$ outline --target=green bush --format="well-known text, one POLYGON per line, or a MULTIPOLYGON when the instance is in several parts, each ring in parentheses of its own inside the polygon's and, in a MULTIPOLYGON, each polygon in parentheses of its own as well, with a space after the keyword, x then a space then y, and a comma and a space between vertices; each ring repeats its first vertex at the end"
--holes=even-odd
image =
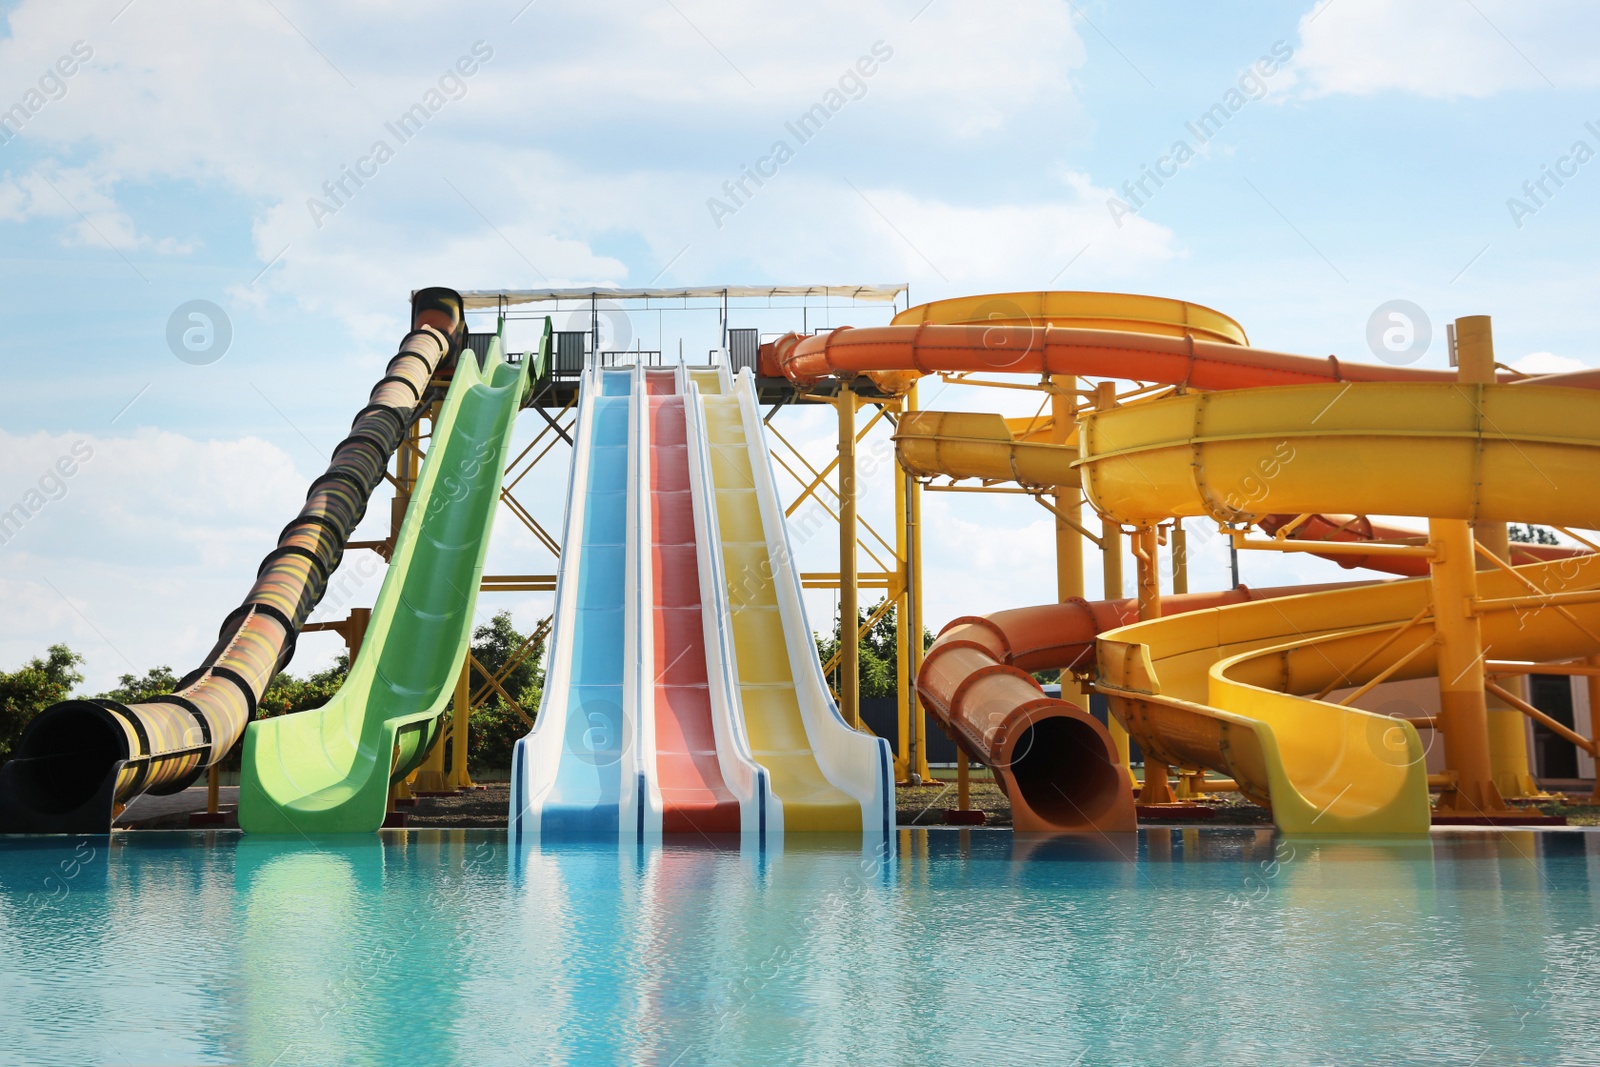
POLYGON ((76 668, 84 662, 83 657, 62 644, 50 645, 44 658, 35 658, 14 673, 0 672, 0 763, 10 758, 13 746, 27 724, 44 709, 57 702, 68 699, 72 688, 84 679, 76 668))

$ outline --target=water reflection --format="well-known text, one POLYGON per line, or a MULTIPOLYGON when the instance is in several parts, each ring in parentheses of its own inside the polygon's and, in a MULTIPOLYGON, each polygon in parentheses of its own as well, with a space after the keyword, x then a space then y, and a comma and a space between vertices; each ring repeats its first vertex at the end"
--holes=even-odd
POLYGON ((960 1061, 1125 1062, 1575 1062, 1591 1054, 1586 1021, 1600 1004, 1600 834, 1460 831, 1400 840, 1282 838, 1270 831, 1185 828, 1103 838, 1037 837, 982 830, 902 830, 892 856, 855 838, 789 840, 782 849, 739 838, 660 843, 508 842, 503 833, 434 831, 303 841, 218 834, 124 834, 108 839, 0 839, 0 1048, 21 1062, 637 1064, 960 1061))

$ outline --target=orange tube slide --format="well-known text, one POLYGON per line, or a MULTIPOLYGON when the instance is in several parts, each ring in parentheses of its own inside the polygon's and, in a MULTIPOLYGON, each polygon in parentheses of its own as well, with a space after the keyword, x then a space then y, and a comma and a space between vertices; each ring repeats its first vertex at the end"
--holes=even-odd
MULTIPOLYGON (((1375 541, 1426 543, 1426 535, 1416 530, 1374 522, 1366 516, 1316 514, 1288 534, 1290 540, 1354 542, 1375 541)), ((1408 577, 1423 577, 1429 574, 1429 564, 1426 558, 1367 556, 1338 553, 1312 553, 1348 569, 1363 568, 1408 577)), ((1509 562, 1514 566, 1551 561, 1589 554, 1587 549, 1573 546, 1511 542, 1509 562)), ((1265 533, 1274 534, 1297 517, 1292 515, 1268 515, 1257 524, 1265 533)))
MULTIPOLYGON (((946 626, 927 653, 916 683, 923 702, 950 729, 955 741, 972 759, 991 768, 1011 799, 1015 831, 1120 831, 1136 829, 1132 776, 1111 758, 1116 753, 1106 728, 1078 705, 1045 695, 1029 671, 1082 671, 1092 667, 1097 634, 1138 621, 1137 599, 1093 602, 1075 599, 1062 603, 1002 611, 987 617, 960 617, 946 626)), ((1162 599, 1164 613, 1171 614, 1257 600, 1343 588, 1370 583, 1335 583, 1254 591, 1246 587, 1226 591, 1176 595, 1162 599)))
MULTIPOLYGON (((822 335, 771 342, 768 361, 795 383, 806 386, 828 376, 920 374, 982 371, 1023 374, 1056 374, 1131 380, 1217 390, 1328 382, 1455 382, 1456 372, 1343 362, 1334 356, 1314 358, 1189 337, 1053 326, 927 324, 860 328, 841 327, 822 335)), ((1505 372, 1500 380, 1514 382, 1518 376, 1505 372)))

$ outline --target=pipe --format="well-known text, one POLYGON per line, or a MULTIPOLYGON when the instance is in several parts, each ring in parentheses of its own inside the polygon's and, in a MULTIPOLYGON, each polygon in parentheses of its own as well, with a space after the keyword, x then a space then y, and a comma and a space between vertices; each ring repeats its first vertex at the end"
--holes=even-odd
POLYGON ((394 452, 415 416, 430 402, 429 382, 460 351, 466 334, 460 295, 445 289, 423 289, 414 295, 412 328, 337 448, 325 473, 312 482, 305 504, 264 560, 245 601, 224 620, 217 641, 200 666, 180 680, 178 692, 132 705, 106 700, 70 700, 50 706, 29 723, 16 743, 13 759, 0 770, 0 832, 109 832, 116 807, 145 792, 163 796, 183 790, 233 749, 272 678, 290 662, 299 630, 316 606, 394 452))
MULTIPOLYGON (((1011 800, 1014 826, 1020 831, 1113 831, 1133 828, 1133 780, 1119 760, 1107 729, 1077 705, 1045 695, 1029 672, 1060 669, 1064 677, 1093 668, 1097 635, 1138 621, 1138 599, 1091 602, 1078 598, 1063 603, 1008 610, 986 617, 960 617, 946 626, 927 654, 916 682, 924 704, 945 724, 960 749, 977 762, 990 766, 1011 800)), ((1173 614, 1262 599, 1371 584, 1339 583, 1255 591, 1243 586, 1229 591, 1171 596, 1163 600, 1164 613, 1173 614)))
MULTIPOLYGON (((1366 516, 1313 514, 1287 536, 1289 540, 1348 542, 1370 541, 1424 543, 1427 537, 1417 530, 1374 522, 1366 516)), ((1423 557, 1402 557, 1337 553, 1316 553, 1312 553, 1333 561, 1346 569, 1363 568, 1406 577, 1425 577, 1428 573, 1427 559, 1423 557)), ((1510 562, 1514 565, 1558 560, 1589 554, 1587 549, 1571 546, 1509 542, 1510 562)), ((1274 535, 1298 516, 1267 515, 1256 524, 1266 533, 1274 535)))
MULTIPOLYGON (((796 384, 806 386, 833 375, 848 379, 864 374, 902 376, 886 380, 897 384, 904 375, 982 370, 1014 374, 1056 374, 1140 381, 1209 390, 1241 389, 1280 385, 1351 382, 1456 382, 1455 372, 1343 362, 1334 356, 1314 358, 1189 337, 1052 326, 926 324, 859 328, 841 327, 825 335, 773 343, 771 362, 796 384)), ((1534 381, 1506 371, 1499 379, 1507 383, 1534 381)))

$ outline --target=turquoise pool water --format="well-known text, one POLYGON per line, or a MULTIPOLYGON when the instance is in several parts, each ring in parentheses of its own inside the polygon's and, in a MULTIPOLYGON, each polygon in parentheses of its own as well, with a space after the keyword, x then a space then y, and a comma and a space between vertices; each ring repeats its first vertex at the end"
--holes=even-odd
POLYGON ((204 833, 132 833, 94 840, 0 838, 0 1062, 36 1064, 1013 1064, 1600 1064, 1600 834, 1577 832, 1455 832, 1403 844, 1283 840, 1266 831, 1149 830, 1121 841, 1032 841, 999 831, 903 830, 891 861, 850 842, 820 841, 767 854, 709 843, 619 849, 615 843, 511 846, 499 831, 419 831, 354 839, 284 841, 204 833))

